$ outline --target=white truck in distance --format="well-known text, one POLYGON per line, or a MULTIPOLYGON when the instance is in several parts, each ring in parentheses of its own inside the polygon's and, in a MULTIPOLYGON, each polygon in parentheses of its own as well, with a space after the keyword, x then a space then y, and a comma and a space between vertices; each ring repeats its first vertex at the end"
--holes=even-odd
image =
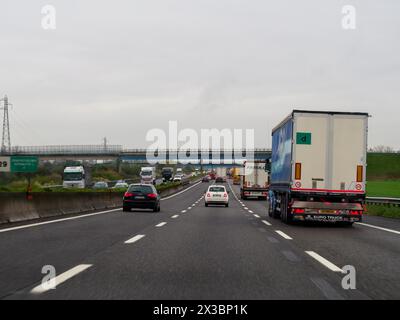
POLYGON ((153 167, 142 167, 140 173, 141 183, 146 184, 151 184, 155 185, 156 183, 156 175, 155 168, 153 167))
POLYGON ((259 199, 267 199, 268 191, 268 173, 266 170, 266 161, 256 160, 252 161, 245 161, 243 165, 243 169, 241 175, 240 194, 242 199, 245 199, 249 197, 256 197, 259 199))
POLYGON ((63 188, 79 188, 83 189, 84 188, 88 185, 90 177, 88 170, 85 170, 84 166, 80 165, 82 166, 68 166, 64 168, 63 175, 63 188))
POLYGON ((326 221, 339 222, 350 225, 356 221, 361 221, 364 208, 366 179, 367 125, 368 113, 349 112, 315 111, 295 110, 272 130, 271 174, 269 210, 269 215, 273 217, 279 217, 285 222, 296 221, 326 221))

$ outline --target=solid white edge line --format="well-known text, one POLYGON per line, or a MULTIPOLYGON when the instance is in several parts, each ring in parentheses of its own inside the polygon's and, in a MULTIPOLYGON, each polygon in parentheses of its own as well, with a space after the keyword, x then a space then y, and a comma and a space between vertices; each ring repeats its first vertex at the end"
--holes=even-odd
MULTIPOLYGON (((56 285, 60 285, 61 284, 80 273, 84 271, 92 266, 92 264, 80 264, 82 265, 78 265, 71 269, 59 275, 54 278, 56 285)), ((31 290, 30 293, 34 294, 38 294, 43 293, 49 290, 52 290, 52 288, 45 288, 42 283, 31 290)))
POLYGON ((368 227, 377 229, 393 233, 398 234, 400 234, 400 231, 395 230, 381 227, 377 226, 364 223, 358 222, 355 223, 361 225, 368 227))
POLYGON ((98 212, 86 214, 81 215, 72 217, 58 219, 49 221, 41 222, 25 225, 8 228, 4 229, 0 229, 0 233, 16 230, 33 227, 43 225, 54 223, 61 222, 83 218, 98 215, 108 213, 116 211, 121 211, 121 208, 117 208, 115 209, 114 209, 98 212))
POLYGON ((161 198, 161 201, 170 199, 187 191, 202 183, 200 180, 199 182, 198 182, 191 186, 179 192, 167 197, 163 198, 161 198))
POLYGON ((263 220, 262 219, 262 223, 267 224, 265 225, 271 226, 271 223, 267 222, 269 221, 263 220))
POLYGON ((175 216, 174 214, 171 218, 175 219, 176 218, 180 216, 177 214, 175 216))
POLYGON ((338 267, 332 263, 315 252, 313 251, 305 251, 306 253, 322 264, 329 269, 335 272, 339 272, 343 273, 343 270, 338 267))
POLYGON ((284 238, 288 240, 293 240, 292 238, 285 233, 279 230, 275 230, 276 234, 277 233, 284 238))
POLYGON ((130 244, 135 242, 139 240, 144 237, 146 236, 144 235, 139 235, 141 234, 137 235, 129 239, 124 242, 126 244, 130 244))
POLYGON ((161 227, 167 224, 167 222, 162 222, 158 224, 157 223, 156 227, 161 227))

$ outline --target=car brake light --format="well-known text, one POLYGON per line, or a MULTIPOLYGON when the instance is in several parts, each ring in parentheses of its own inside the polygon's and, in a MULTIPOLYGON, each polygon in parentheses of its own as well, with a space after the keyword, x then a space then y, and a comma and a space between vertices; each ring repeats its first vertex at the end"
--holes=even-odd
POLYGON ((132 197, 133 195, 133 193, 125 192, 124 197, 132 197))
POLYGON ((350 210, 350 215, 358 215, 362 213, 362 211, 360 210, 350 210))
POLYGON ((301 214, 305 213, 305 209, 297 208, 295 208, 292 210, 294 214, 301 214))
POLYGON ((146 195, 150 198, 157 198, 157 194, 153 193, 151 193, 146 195))
POLYGON ((210 193, 207 193, 207 197, 211 197, 210 193))
POLYGON ((227 197, 227 193, 224 193, 224 197, 227 197))

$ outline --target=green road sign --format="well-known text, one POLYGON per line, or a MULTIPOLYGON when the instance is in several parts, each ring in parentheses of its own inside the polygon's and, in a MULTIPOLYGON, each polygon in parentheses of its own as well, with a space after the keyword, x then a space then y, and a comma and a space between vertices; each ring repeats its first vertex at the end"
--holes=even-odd
POLYGON ((10 172, 10 157, 5 157, 1 156, 0 159, 0 172, 10 172))
POLYGON ((297 132, 296 135, 296 144, 311 145, 311 133, 309 132, 297 132))
POLYGON ((18 173, 32 173, 37 171, 38 163, 38 157, 30 156, 11 156, 11 172, 18 173))

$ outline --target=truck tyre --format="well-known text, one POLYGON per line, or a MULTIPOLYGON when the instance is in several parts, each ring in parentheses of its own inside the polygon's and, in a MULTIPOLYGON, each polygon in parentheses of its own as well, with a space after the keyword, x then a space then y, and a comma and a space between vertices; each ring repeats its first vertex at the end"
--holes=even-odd
POLYGON ((292 217, 288 209, 288 203, 289 203, 287 194, 286 194, 281 197, 281 219, 284 223, 289 224, 291 223, 292 219, 291 219, 292 217))

